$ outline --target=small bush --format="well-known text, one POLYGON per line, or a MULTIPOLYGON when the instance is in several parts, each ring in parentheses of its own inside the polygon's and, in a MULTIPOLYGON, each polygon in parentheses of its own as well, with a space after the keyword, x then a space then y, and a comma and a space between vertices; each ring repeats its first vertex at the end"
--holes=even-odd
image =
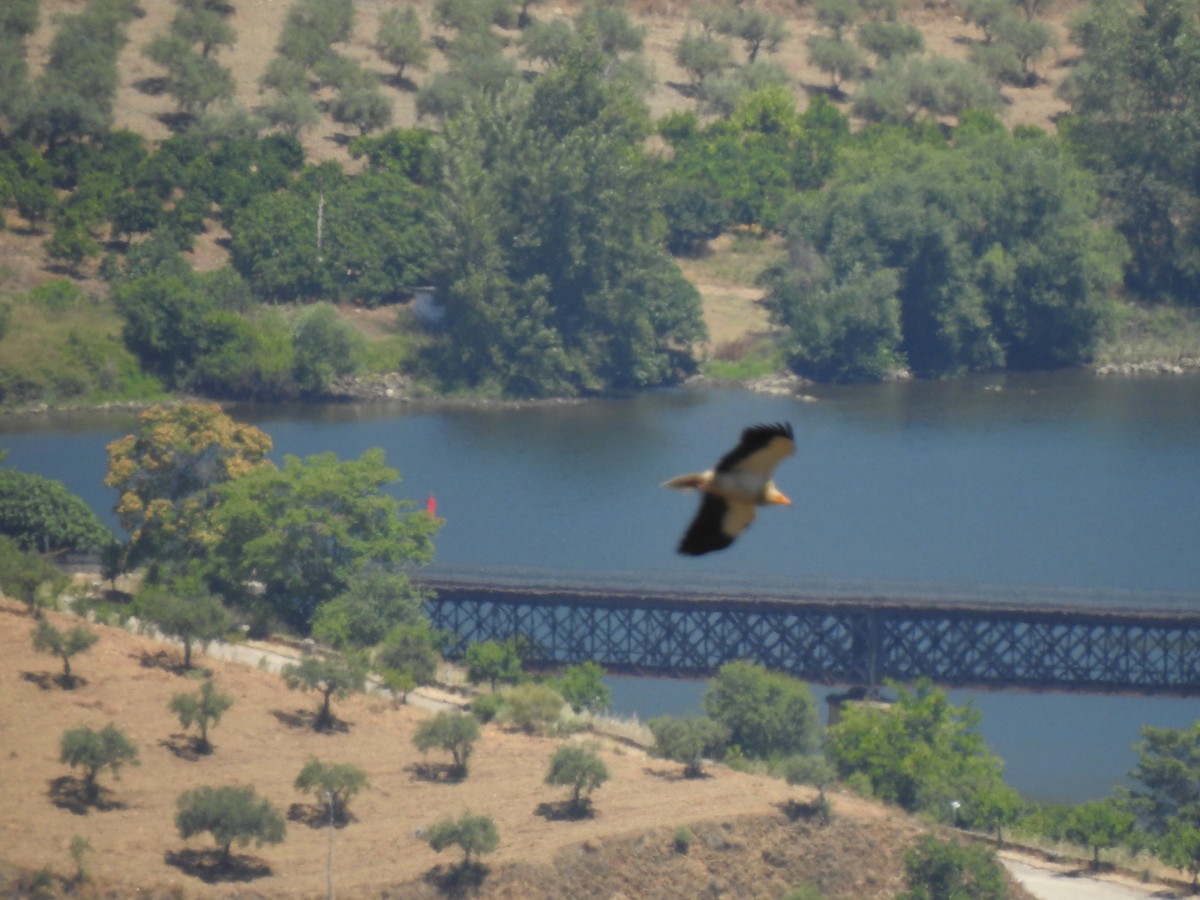
POLYGON ((499 694, 490 693, 477 695, 471 702, 469 707, 472 714, 483 724, 490 722, 498 716, 505 704, 503 696, 499 694))
POLYGON ((677 853, 684 854, 688 854, 694 836, 691 830, 688 826, 680 826, 676 831, 674 837, 674 846, 677 853))
POLYGON ((505 696, 506 712, 506 719, 517 728, 529 734, 548 733, 560 718, 565 703, 561 695, 547 684, 531 684, 516 686, 505 696))

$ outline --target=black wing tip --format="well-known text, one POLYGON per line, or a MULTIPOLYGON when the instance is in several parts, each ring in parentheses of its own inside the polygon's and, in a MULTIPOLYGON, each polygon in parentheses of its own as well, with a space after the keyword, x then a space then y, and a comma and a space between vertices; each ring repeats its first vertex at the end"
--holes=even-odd
POLYGON ((734 543, 734 539, 718 532, 700 536, 689 534, 682 539, 677 549, 678 553, 685 556, 698 557, 708 553, 725 549, 734 543))
POLYGON ((785 437, 794 441, 794 431, 790 422, 778 422, 774 423, 764 423, 751 426, 745 429, 743 433, 743 437, 755 437, 762 438, 785 437))

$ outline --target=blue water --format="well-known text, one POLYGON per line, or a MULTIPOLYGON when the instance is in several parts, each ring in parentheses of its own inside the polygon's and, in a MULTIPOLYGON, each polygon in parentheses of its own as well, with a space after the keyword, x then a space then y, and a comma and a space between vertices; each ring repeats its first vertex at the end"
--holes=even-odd
MULTIPOLYGON (((814 401, 733 391, 668 391, 621 399, 494 409, 437 409, 403 405, 239 408, 232 412, 274 437, 274 458, 331 451, 346 459, 378 445, 403 477, 396 494, 421 505, 433 493, 446 524, 437 541, 438 568, 514 574, 529 572, 688 584, 733 583, 823 589, 1027 598, 1067 593, 1080 602, 1195 606, 1200 599, 1200 378, 1104 380, 1081 372, 1050 375, 988 376, 945 382, 813 389, 814 401), (659 485, 674 474, 711 466, 747 423, 791 420, 799 449, 776 473, 794 507, 768 509, 730 550, 697 560, 672 552, 697 500, 659 485)), ((1007 764, 1008 781, 1029 794, 1056 800, 1103 796, 1132 766, 1139 725, 1185 727, 1200 714, 1196 701, 1049 694, 954 692, 955 703, 972 702, 982 712, 985 737, 1007 764)), ((134 416, 89 414, 0 421, 0 449, 9 449, 8 465, 60 479, 110 520, 115 493, 102 486, 106 443, 134 428, 134 416)), ((616 710, 652 715, 698 709, 701 683, 614 678, 616 710)))

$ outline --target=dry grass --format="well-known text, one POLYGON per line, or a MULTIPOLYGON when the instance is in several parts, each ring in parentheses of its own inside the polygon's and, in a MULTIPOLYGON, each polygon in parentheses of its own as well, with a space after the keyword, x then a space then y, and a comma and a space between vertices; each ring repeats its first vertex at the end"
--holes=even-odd
POLYGON ((350 803, 354 821, 334 833, 334 879, 339 897, 438 896, 458 851, 436 855, 416 831, 465 809, 494 817, 502 837, 478 896, 487 897, 698 896, 719 880, 738 896, 766 897, 806 880, 818 882, 829 898, 893 897, 901 880, 900 860, 922 827, 903 814, 847 795, 834 799, 835 823, 828 828, 789 818, 790 801, 811 799, 813 791, 715 766, 704 779, 684 780, 677 764, 651 759, 626 740, 604 739, 599 746, 612 778, 594 794, 594 816, 574 820, 557 817, 565 792, 541 783, 556 739, 525 736, 487 725, 464 781, 429 780, 421 764, 441 761, 437 753, 425 758, 411 745, 413 730, 430 712, 360 694, 333 707, 345 729, 322 735, 308 727, 315 699, 286 689, 277 675, 254 666, 199 657, 235 704, 210 734, 216 752, 201 758, 181 751, 188 741, 166 705, 173 694, 194 689, 194 683, 173 671, 177 655, 149 638, 100 625, 101 642, 72 663, 83 683, 69 692, 53 681, 62 663, 31 649, 32 622, 20 604, 0 599, 0 830, 6 836, 0 856, 0 893, 6 872, 28 874, 45 868, 65 877, 75 870, 67 848, 77 834, 93 847, 86 860, 97 895, 305 897, 324 893, 329 836, 309 799, 291 785, 310 756, 365 768, 372 785, 350 803), (284 845, 239 849, 239 867, 205 880, 204 854, 213 844, 207 836, 182 841, 173 827, 176 796, 194 786, 248 784, 291 817, 284 845), (84 724, 98 729, 112 721, 138 745, 141 765, 125 769, 119 781, 102 775, 104 809, 73 810, 62 798, 74 775, 57 758, 61 733, 84 724), (697 836, 690 855, 673 851, 673 830, 686 823, 697 836))

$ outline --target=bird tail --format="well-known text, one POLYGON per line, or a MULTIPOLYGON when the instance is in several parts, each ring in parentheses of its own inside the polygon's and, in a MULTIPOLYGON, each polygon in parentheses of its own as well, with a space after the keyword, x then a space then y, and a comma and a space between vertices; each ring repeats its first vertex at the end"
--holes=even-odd
POLYGON ((664 487, 682 490, 702 490, 708 480, 707 473, 690 473, 673 478, 663 483, 664 487))

